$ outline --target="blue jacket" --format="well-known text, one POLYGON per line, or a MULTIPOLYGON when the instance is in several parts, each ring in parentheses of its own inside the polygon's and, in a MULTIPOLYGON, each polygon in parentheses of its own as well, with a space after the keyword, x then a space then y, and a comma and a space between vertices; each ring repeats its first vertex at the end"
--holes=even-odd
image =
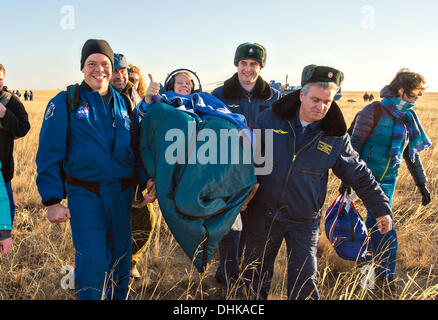
POLYGON ((306 222, 314 221, 321 217, 321 209, 325 200, 330 169, 339 178, 351 185, 367 207, 379 217, 391 213, 389 201, 363 161, 359 161, 358 153, 352 148, 342 113, 334 101, 326 115, 319 123, 312 124, 308 131, 299 132, 300 127, 297 115, 300 107, 299 90, 284 97, 275 103, 272 108, 265 111, 259 116, 258 124, 261 129, 273 129, 273 169, 270 174, 257 176, 260 183, 259 190, 248 208, 249 212, 254 211, 259 211, 279 220, 306 222), (296 144, 299 137, 299 145, 296 144))
MULTIPOLYGON (((398 170, 402 163, 393 167, 391 164, 391 158, 390 154, 394 122, 393 117, 387 109, 381 106, 379 102, 375 102, 364 107, 357 115, 351 139, 352 144, 355 150, 360 154, 360 158, 365 161, 368 167, 379 182, 388 181, 393 181, 398 175, 398 170), (378 118, 374 117, 377 112, 378 118)), ((409 170, 417 186, 427 182, 427 178, 418 153, 414 156, 416 161, 412 162, 408 153, 408 147, 403 154, 409 170)))
POLYGON ((130 120, 128 112, 129 105, 121 95, 110 87, 110 96, 107 104, 105 106, 103 98, 98 92, 93 91, 84 81, 80 87, 80 99, 83 103, 76 110, 71 112, 70 123, 69 125, 66 102, 66 92, 62 91, 49 102, 45 113, 39 139, 39 145, 36 158, 37 170, 36 182, 43 204, 48 205, 59 202, 63 197, 63 185, 60 175, 60 165, 62 164, 67 175, 85 181, 95 181, 99 182, 116 179, 132 177, 134 173, 134 151, 131 145, 130 120))
POLYGON ((232 77, 224 82, 224 85, 213 90, 212 94, 224 102, 230 109, 234 113, 238 113, 244 115, 248 123, 248 127, 252 129, 256 128, 256 123, 258 115, 264 110, 271 107, 273 103, 280 98, 280 93, 278 90, 271 88, 267 82, 266 82, 259 76, 253 89, 251 92, 246 91, 240 84, 238 79, 237 72, 232 77))
POLYGON ((375 127, 373 128, 374 111, 375 107, 372 105, 368 105, 358 113, 351 140, 356 151, 360 152, 360 158, 366 162, 368 167, 373 173, 379 181, 388 180, 392 180, 398 176, 398 168, 402 165, 400 164, 394 167, 391 164, 391 158, 390 154, 394 121, 392 117, 385 108, 381 107, 381 115, 375 127), (358 148, 358 137, 367 136, 362 145, 358 148))

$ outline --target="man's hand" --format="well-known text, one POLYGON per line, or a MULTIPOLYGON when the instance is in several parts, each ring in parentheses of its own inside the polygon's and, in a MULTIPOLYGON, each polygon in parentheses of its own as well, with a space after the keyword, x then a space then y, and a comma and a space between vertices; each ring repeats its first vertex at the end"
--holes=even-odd
POLYGON ((12 237, 10 237, 0 241, 0 253, 5 254, 9 254, 11 251, 12 244, 13 242, 12 237))
POLYGON ((6 108, 1 102, 0 105, 0 118, 3 118, 5 116, 6 112, 6 108))
POLYGON ((151 103, 152 101, 152 96, 158 95, 159 94, 160 86, 158 82, 154 82, 151 74, 148 74, 149 80, 150 78, 150 83, 147 89, 144 99, 146 103, 151 103))
POLYGON ((47 207, 47 216, 48 220, 52 223, 66 222, 67 220, 71 218, 69 209, 59 203, 56 204, 52 205, 51 205, 47 207))
POLYGON ((339 189, 338 189, 340 194, 344 195, 344 194, 346 190, 348 195, 350 195, 352 192, 352 188, 351 186, 346 184, 342 181, 340 185, 339 189))
POLYGON ((381 217, 376 218, 377 224, 378 229, 381 234, 384 234, 392 230, 392 219, 390 215, 386 215, 381 217))

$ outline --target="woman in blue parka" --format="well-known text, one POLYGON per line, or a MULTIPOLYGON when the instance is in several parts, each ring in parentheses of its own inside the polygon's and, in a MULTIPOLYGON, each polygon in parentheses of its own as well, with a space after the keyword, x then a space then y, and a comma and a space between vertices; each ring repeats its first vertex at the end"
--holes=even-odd
MULTIPOLYGON (((380 93, 382 100, 368 105, 358 113, 352 134, 351 141, 354 148, 365 162, 390 200, 391 207, 398 174, 398 169, 402 164, 403 158, 406 162, 409 170, 422 196, 422 206, 427 205, 430 201, 430 193, 426 187, 427 178, 418 153, 427 149, 431 144, 414 110, 417 100, 423 94, 425 81, 423 75, 402 68, 397 74, 390 84, 382 89, 380 93)), ((378 264, 376 275, 385 287, 391 289, 395 288, 394 278, 396 261, 397 245, 397 238, 395 229, 383 235, 376 231, 376 220, 368 209, 366 224, 371 231, 371 249, 378 264)))

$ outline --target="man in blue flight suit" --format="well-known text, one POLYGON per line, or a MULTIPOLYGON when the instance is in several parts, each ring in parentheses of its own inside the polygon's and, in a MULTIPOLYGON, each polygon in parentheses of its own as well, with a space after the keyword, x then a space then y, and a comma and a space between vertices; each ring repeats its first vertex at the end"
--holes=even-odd
POLYGON ((48 103, 41 129, 36 160, 37 168, 37 185, 43 203, 47 208, 47 216, 50 222, 55 223, 64 222, 70 219, 73 243, 75 248, 75 274, 77 295, 78 299, 127 299, 128 293, 131 253, 131 206, 135 181, 135 155, 131 132, 130 106, 123 96, 114 90, 109 84, 114 66, 114 54, 109 44, 104 40, 91 39, 86 41, 82 49, 81 62, 81 69, 84 74, 84 80, 79 87, 80 96, 78 106, 68 114, 65 91, 59 93, 48 103), (61 165, 65 171, 68 208, 60 204, 64 191, 61 176, 61 165))
POLYGON ((257 122, 262 131, 273 130, 271 141, 265 141, 265 146, 271 142, 273 153, 273 169, 270 174, 257 176, 260 186, 257 193, 248 206, 248 224, 245 257, 245 278, 251 297, 257 299, 267 299, 273 274, 275 259, 284 238, 287 246, 288 270, 287 288, 288 299, 320 299, 316 283, 317 268, 316 256, 322 207, 326 196, 329 169, 342 180, 349 183, 368 208, 373 207, 372 212, 376 214, 377 226, 382 235, 392 229, 391 210, 388 199, 364 162, 360 161, 357 152, 352 148, 346 125, 341 110, 333 100, 343 80, 343 72, 330 67, 310 65, 304 68, 302 75, 302 88, 283 97, 272 105, 272 109, 265 110, 258 118, 257 122))
MULTIPOLYGON (((266 51, 265 47, 257 43, 246 42, 240 45, 236 49, 234 59, 234 64, 237 68, 237 72, 221 86, 213 90, 212 94, 224 102, 233 113, 238 113, 245 116, 249 128, 255 129, 258 115, 264 110, 271 107, 273 103, 280 98, 280 92, 270 87, 268 83, 261 78, 260 73, 266 62, 266 51)), ((231 231, 225 236, 219 245, 220 261, 216 274, 216 279, 227 287, 233 287, 235 282, 239 276, 239 264, 245 241, 245 231, 247 223, 247 218, 246 211, 243 210, 237 220, 231 231), (242 231, 239 231, 239 221, 240 217, 242 221, 241 225, 242 231)))

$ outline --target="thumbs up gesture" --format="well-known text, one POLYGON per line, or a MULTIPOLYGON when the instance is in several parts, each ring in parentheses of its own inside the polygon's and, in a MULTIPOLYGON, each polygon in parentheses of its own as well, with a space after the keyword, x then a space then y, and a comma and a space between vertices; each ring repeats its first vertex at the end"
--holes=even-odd
POLYGON ((151 97, 159 94, 160 86, 158 82, 154 82, 151 74, 148 74, 149 80, 150 78, 150 83, 146 91, 146 95, 145 95, 144 99, 146 103, 151 103, 152 101, 151 97))

